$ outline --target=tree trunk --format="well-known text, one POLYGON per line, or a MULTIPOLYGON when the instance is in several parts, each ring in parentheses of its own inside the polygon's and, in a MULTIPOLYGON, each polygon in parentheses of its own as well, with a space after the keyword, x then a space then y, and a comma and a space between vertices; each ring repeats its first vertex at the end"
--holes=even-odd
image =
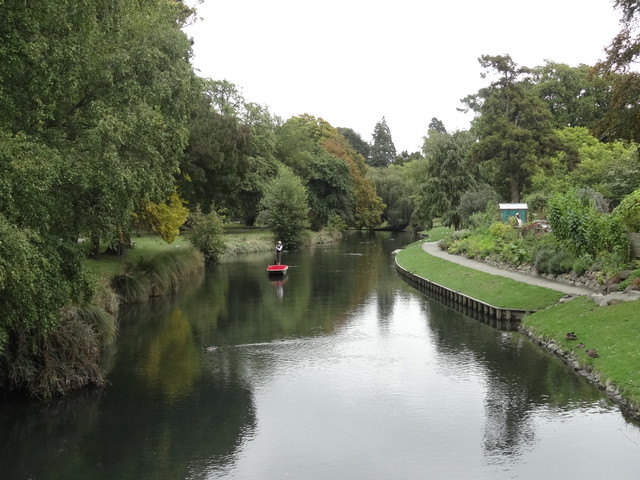
POLYGON ((511 199, 512 203, 520 203, 520 194, 518 182, 516 180, 512 175, 509 180, 510 182, 511 199))
POLYGON ((92 244, 91 253, 91 258, 95 260, 99 260, 100 256, 100 236, 97 232, 92 232, 91 237, 91 246, 92 244))

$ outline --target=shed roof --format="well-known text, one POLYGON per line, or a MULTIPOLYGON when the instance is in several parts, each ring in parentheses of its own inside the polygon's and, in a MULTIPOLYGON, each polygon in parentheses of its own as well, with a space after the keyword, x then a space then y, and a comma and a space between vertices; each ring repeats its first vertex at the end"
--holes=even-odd
POLYGON ((500 202, 499 207, 501 210, 508 209, 528 209, 528 204, 524 203, 501 203, 500 202))

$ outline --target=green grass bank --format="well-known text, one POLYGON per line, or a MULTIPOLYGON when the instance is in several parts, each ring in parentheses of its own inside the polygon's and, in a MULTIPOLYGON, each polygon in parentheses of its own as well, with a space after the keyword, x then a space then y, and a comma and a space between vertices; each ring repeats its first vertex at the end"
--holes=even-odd
POLYGON ((640 420, 640 327, 640 301, 630 301, 604 307, 599 306, 586 296, 563 303, 557 303, 564 294, 554 291, 477 271, 430 255, 423 250, 420 242, 415 242, 397 254, 397 260, 400 265, 411 272, 447 287, 496 306, 531 309, 539 311, 525 317, 521 324, 520 330, 576 370, 588 377, 624 408, 635 420, 640 420), (565 340, 566 332, 575 332, 576 340, 565 340), (587 355, 587 350, 597 350, 598 357, 594 358, 587 355))
POLYGON ((514 280, 477 271, 427 254, 422 248, 422 242, 415 242, 397 254, 397 262, 410 272, 421 276, 448 288, 462 293, 497 307, 531 310, 540 310, 556 303, 564 294, 546 288, 524 284, 514 280))

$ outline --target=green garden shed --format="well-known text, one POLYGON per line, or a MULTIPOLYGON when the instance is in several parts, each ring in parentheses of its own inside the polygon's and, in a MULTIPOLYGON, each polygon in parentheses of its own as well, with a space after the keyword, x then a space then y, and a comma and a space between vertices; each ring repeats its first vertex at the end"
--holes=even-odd
POLYGON ((515 217, 518 212, 523 223, 527 223, 528 219, 527 213, 528 211, 528 205, 525 203, 500 203, 499 206, 501 218, 502 222, 507 222, 510 217, 515 217))

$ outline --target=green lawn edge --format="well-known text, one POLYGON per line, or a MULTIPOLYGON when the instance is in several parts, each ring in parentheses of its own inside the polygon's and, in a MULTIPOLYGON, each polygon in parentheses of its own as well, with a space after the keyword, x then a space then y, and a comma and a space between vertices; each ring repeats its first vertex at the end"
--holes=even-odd
POLYGON ((409 245, 399 252, 396 257, 397 263, 409 272, 420 276, 445 287, 497 307, 530 310, 541 310, 557 303, 565 294, 546 288, 527 284, 504 277, 481 272, 431 255, 422 249, 423 240, 409 245))
POLYGON ((602 385, 611 384, 617 388, 622 396, 636 405, 640 405, 640 346, 638 342, 640 335, 640 300, 630 301, 601 307, 588 297, 580 297, 525 317, 520 327, 527 330, 535 337, 541 337, 556 344, 560 349, 574 356, 581 368, 597 374, 602 385), (577 340, 565 340, 566 332, 575 332, 577 340), (598 358, 589 357, 585 352, 590 349, 597 350, 598 358), (576 348, 581 343, 584 347, 576 348))

